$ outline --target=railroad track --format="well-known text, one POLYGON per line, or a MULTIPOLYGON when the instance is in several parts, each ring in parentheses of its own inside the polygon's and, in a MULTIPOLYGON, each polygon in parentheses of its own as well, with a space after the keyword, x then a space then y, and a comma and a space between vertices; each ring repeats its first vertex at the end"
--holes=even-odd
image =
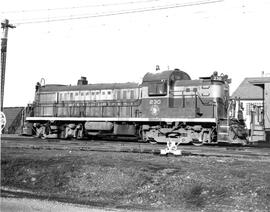
MULTIPOLYGON (((40 139, 32 137, 3 137, 1 141, 1 147, 4 148, 23 149, 46 150, 74 151, 83 151, 110 152, 120 152, 131 153, 154 154, 159 155, 161 149, 165 149, 167 145, 155 144, 155 145, 147 143, 116 141, 105 141, 103 140, 87 141, 52 139, 40 139)), ((236 146, 204 146, 196 147, 192 145, 181 145, 177 147, 182 150, 182 156, 203 156, 228 157, 263 158, 270 159, 270 148, 260 148, 236 146)))

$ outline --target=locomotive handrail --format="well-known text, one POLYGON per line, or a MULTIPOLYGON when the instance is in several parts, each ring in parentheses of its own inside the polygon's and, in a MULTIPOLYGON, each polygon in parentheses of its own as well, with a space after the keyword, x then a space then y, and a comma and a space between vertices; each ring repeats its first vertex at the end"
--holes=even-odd
POLYGON ((193 93, 194 94, 189 94, 187 95, 182 93, 182 94, 176 95, 173 93, 177 91, 175 91, 171 91, 169 92, 173 94, 173 96, 194 96, 196 98, 197 96, 203 105, 212 106, 216 104, 213 104, 213 101, 212 103, 208 102, 204 102, 201 97, 197 92, 192 91, 193 93))
POLYGON ((58 103, 54 102, 50 103, 37 103, 34 105, 33 106, 34 108, 39 107, 55 107, 57 108, 65 106, 72 107, 135 107, 140 105, 141 104, 141 100, 135 100, 137 101, 127 102, 108 102, 104 101, 92 102, 82 102, 84 101, 79 102, 73 101, 58 103))
POLYGON ((59 106, 59 104, 75 106, 108 106, 112 107, 125 106, 138 106, 140 105, 142 100, 138 98, 139 99, 125 101, 113 100, 97 100, 79 101, 74 100, 72 101, 63 101, 55 102, 57 101, 49 102, 45 102, 39 103, 41 102, 35 102, 35 104, 33 104, 33 107, 44 105, 46 106, 51 105, 55 105, 59 106), (77 104, 79 105, 76 105, 77 104), (128 105, 125 105, 126 104, 128 105))
MULTIPOLYGON (((201 97, 201 96, 197 94, 197 95, 199 98, 199 99, 203 105, 212 106, 216 105, 213 103, 215 102, 209 103, 211 102, 204 102, 201 97)), ((196 93, 196 92, 195 91, 195 93, 196 93)))
POLYGON ((107 115, 103 113, 105 107, 120 108, 129 107, 132 113, 133 110, 141 104, 142 99, 136 99, 134 100, 128 100, 124 101, 114 100, 108 100, 106 101, 102 100, 98 100, 94 102, 92 101, 79 101, 51 102, 43 102, 45 103, 35 102, 33 105, 33 109, 36 111, 33 113, 46 117, 61 116, 80 117, 86 117, 86 107, 93 108, 101 108, 100 112, 102 117, 107 117, 107 115), (60 110, 64 108, 66 109, 64 113, 67 113, 63 115, 59 110, 60 108, 60 110))

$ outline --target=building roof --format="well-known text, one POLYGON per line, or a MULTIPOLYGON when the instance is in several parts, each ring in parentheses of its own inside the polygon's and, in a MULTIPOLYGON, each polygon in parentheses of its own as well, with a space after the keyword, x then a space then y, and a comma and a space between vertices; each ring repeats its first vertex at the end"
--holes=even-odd
POLYGON ((250 83, 256 85, 264 85, 266 83, 270 83, 270 77, 260 77, 262 78, 258 78, 251 80, 249 80, 250 83))
MULTIPOLYGON (((260 77, 254 77, 252 78, 245 78, 239 86, 233 93, 231 97, 234 98, 240 98, 243 100, 262 100, 263 98, 263 90, 261 87, 253 85, 256 84, 253 82, 261 82, 268 78, 260 77)), ((268 81, 270 79, 269 77, 268 81)))

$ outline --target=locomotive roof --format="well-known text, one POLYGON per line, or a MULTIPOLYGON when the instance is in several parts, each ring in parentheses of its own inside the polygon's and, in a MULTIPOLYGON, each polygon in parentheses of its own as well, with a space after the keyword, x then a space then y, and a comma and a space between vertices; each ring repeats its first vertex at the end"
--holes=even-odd
POLYGON ((173 75, 177 76, 177 79, 180 80, 189 80, 191 79, 189 75, 186 73, 178 69, 174 69, 176 70, 169 70, 157 73, 152 73, 148 72, 143 78, 143 82, 157 81, 166 80, 170 80, 173 75))
POLYGON ((71 91, 90 90, 96 90, 115 89, 125 89, 138 88, 140 84, 136 83, 129 82, 127 83, 100 83, 96 84, 78 85, 51 85, 49 84, 41 87, 41 91, 45 92, 56 91, 71 91))

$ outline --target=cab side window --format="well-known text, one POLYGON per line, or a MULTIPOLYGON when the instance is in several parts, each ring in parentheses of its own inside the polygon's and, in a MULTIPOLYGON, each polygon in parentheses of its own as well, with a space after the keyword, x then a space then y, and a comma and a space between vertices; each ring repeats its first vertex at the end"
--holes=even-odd
POLYGON ((160 81, 158 82, 151 82, 148 86, 148 95, 151 96, 162 96, 167 95, 167 82, 165 81, 160 81))

